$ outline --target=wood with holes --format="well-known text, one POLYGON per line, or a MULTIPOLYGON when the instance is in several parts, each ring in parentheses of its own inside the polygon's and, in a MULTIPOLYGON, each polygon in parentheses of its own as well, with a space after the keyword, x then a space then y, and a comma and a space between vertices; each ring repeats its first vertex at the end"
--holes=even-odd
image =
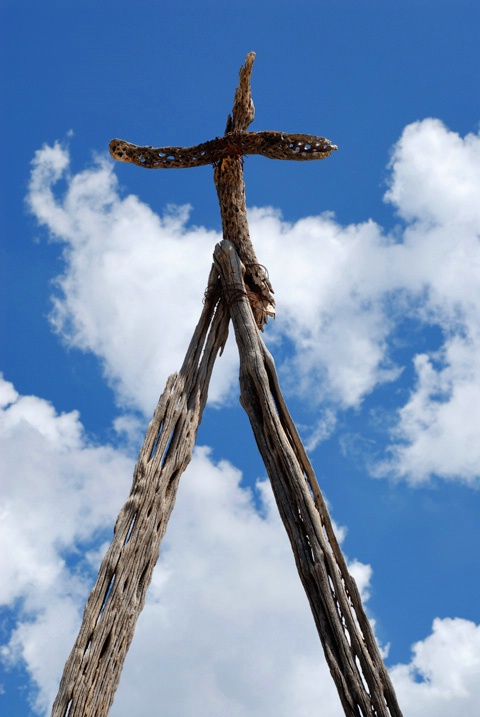
POLYGON ((67 661, 51 717, 106 717, 113 700, 126 654, 131 642, 176 496, 180 476, 189 463, 206 400, 213 363, 225 344, 231 316, 240 357, 241 403, 246 410, 270 478, 280 514, 291 543, 297 566, 346 717, 402 717, 396 697, 358 593, 334 534, 328 512, 313 471, 281 393, 273 360, 258 332, 275 312, 274 294, 266 270, 258 262, 248 229, 245 199, 242 156, 247 153, 262 154, 270 158, 302 160, 322 159, 338 148, 322 137, 266 132, 250 133, 246 131, 254 116, 250 80, 255 54, 250 52, 240 72, 240 79, 224 136, 191 148, 163 147, 138 147, 122 140, 112 140, 110 147, 113 158, 151 168, 190 167, 212 162, 220 206, 224 241, 217 246, 205 296, 205 305, 180 372, 170 377, 159 401, 135 467, 132 490, 116 521, 113 540, 102 562, 98 578, 88 600, 78 638, 67 661))
POLYGON ((240 82, 235 94, 233 110, 228 118, 224 136, 192 147, 162 147, 138 146, 120 139, 113 139, 110 143, 110 154, 118 161, 129 162, 145 168, 188 168, 209 164, 215 167, 214 178, 221 210, 223 237, 234 244, 246 269, 245 280, 257 325, 261 330, 269 318, 275 316, 275 304, 273 290, 264 267, 259 264, 250 237, 247 218, 243 177, 243 156, 251 154, 262 155, 271 159, 302 161, 324 159, 338 148, 324 137, 306 134, 291 134, 274 131, 248 132, 247 128, 254 119, 254 107, 251 94, 250 81, 255 54, 250 52, 240 72, 240 82))
POLYGON ((65 666, 58 694, 53 706, 52 717, 103 717, 109 713, 125 658, 133 637, 137 619, 144 605, 146 593, 175 500, 180 477, 190 461, 198 427, 207 398, 209 381, 216 356, 221 353, 227 337, 229 317, 224 305, 219 303, 219 273, 212 268, 203 310, 180 372, 169 377, 165 389, 158 402, 135 467, 131 492, 116 521, 113 540, 102 562, 97 580, 86 605, 80 632, 65 666))

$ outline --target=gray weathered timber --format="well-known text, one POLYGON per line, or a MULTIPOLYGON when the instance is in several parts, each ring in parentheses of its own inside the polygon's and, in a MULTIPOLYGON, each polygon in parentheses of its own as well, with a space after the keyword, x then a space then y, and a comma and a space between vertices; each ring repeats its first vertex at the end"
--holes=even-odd
POLYGON ((216 248, 214 258, 222 277, 225 297, 228 301, 240 357, 240 374, 241 402, 249 417, 257 443, 268 473, 279 510, 291 543, 298 571, 306 592, 329 667, 347 717, 402 717, 390 678, 383 662, 369 622, 365 614, 356 584, 349 572, 333 530, 329 515, 312 467, 281 393, 274 362, 257 329, 243 281, 244 270, 232 243, 223 240, 216 248))
POLYGON ((171 512, 174 506, 180 477, 190 461, 198 427, 206 401, 211 374, 217 354, 222 351, 227 337, 229 316, 224 303, 219 303, 219 273, 212 267, 203 310, 180 372, 169 377, 166 387, 158 402, 135 467, 131 492, 117 519, 112 542, 101 564, 97 580, 87 601, 80 632, 65 666, 58 694, 53 706, 52 717, 106 717, 113 700, 125 658, 133 637, 137 619, 144 605, 146 594, 171 512))

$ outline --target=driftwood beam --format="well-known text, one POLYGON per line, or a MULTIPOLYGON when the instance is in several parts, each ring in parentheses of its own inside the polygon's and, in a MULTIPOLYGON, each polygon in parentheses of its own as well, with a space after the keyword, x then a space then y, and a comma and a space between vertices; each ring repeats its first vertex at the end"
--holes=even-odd
POLYGON ((365 614, 355 581, 349 573, 312 467, 286 405, 279 386, 274 361, 257 330, 243 281, 244 269, 232 243, 223 240, 215 249, 214 260, 221 274, 226 299, 229 303, 240 359, 240 374, 241 402, 249 417, 257 443, 268 473, 279 510, 291 543, 298 571, 306 592, 330 670, 347 717, 402 717, 387 670, 384 665, 369 622, 365 614))

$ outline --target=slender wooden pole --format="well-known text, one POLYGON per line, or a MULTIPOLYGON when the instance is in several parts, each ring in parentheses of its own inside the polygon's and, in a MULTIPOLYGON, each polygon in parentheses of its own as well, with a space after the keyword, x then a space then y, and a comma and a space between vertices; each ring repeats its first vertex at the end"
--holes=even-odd
POLYGON ((383 662, 355 582, 349 572, 334 533, 329 515, 312 467, 281 393, 274 362, 258 331, 243 279, 245 271, 232 243, 223 240, 216 248, 214 257, 221 274, 226 298, 228 302, 240 356, 240 372, 241 402, 249 417, 257 443, 269 476, 280 514, 291 543, 298 571, 306 592, 329 667, 347 717, 402 717, 390 678, 383 662))
POLYGON ((219 303, 219 287, 218 271, 212 267, 203 310, 180 371, 169 378, 155 410, 135 467, 131 492, 117 519, 112 542, 101 564, 97 580, 87 602, 80 631, 66 664, 52 712, 53 717, 106 717, 113 700, 127 652, 133 638, 136 622, 144 605, 147 590, 176 497, 180 477, 190 461, 197 431, 207 399, 208 387, 215 359, 223 349, 228 333, 228 314, 223 303, 219 303))

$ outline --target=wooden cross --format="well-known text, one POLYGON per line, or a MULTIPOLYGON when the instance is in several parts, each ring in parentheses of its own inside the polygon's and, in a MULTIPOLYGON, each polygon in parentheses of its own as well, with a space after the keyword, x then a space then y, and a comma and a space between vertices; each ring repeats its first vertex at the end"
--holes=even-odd
POLYGON ((180 371, 170 376, 150 422, 135 468, 131 492, 117 517, 112 542, 103 559, 96 582, 87 601, 80 631, 66 663, 51 717, 107 717, 158 556, 177 493, 180 477, 191 459, 196 435, 207 399, 209 382, 215 360, 224 347, 231 319, 240 356, 240 400, 247 413, 265 465, 325 653, 346 717, 403 717, 355 583, 337 541, 327 508, 310 462, 281 393, 275 365, 258 331, 274 313, 273 291, 265 269, 259 265, 248 232, 242 166, 242 155, 254 153, 277 159, 322 159, 337 148, 324 138, 268 132, 247 133, 254 112, 249 83, 255 53, 249 54, 241 70, 232 113, 224 136, 192 148, 163 148, 139 147, 117 139, 109 145, 114 158, 148 167, 189 167, 212 163, 215 167, 215 182, 220 202, 224 239, 216 246, 203 309, 180 371))
POLYGON ((211 164, 215 167, 214 178, 221 210, 223 237, 233 243, 245 268, 244 280, 257 325, 261 330, 270 316, 275 316, 275 304, 272 287, 264 267, 259 264, 250 238, 247 219, 243 173, 243 155, 258 154, 273 159, 303 161, 324 159, 338 148, 327 139, 309 134, 288 134, 274 131, 246 132, 254 117, 254 106, 252 101, 250 80, 255 54, 250 52, 240 72, 240 82, 235 94, 233 110, 228 119, 224 136, 192 147, 164 147, 138 146, 119 139, 113 139, 110 143, 110 153, 114 159, 148 168, 187 168, 211 164))

